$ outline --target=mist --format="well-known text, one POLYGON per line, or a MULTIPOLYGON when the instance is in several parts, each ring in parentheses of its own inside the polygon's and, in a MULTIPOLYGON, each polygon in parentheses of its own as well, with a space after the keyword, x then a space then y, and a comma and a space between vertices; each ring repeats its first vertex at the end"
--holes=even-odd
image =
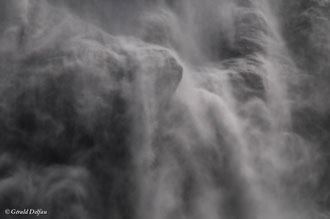
POLYGON ((298 0, 290 2, 263 0, 92 0, 58 0, 0 0, 0 218, 118 219, 330 219, 330 162, 328 145, 330 141, 329 63, 330 53, 330 1, 298 0), (41 209, 48 212, 40 216, 5 213, 9 210, 41 209))

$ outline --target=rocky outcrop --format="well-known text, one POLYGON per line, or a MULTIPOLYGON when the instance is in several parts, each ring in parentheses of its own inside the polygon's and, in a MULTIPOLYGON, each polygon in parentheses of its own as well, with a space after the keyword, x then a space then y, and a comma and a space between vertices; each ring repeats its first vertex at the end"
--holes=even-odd
POLYGON ((181 79, 183 69, 173 54, 164 48, 144 43, 133 38, 116 38, 88 24, 83 23, 54 8, 43 4, 35 7, 31 6, 30 19, 23 23, 14 23, 2 37, 2 43, 13 40, 12 45, 2 47, 0 57, 1 65, 0 96, 1 140, 0 153, 6 156, 0 159, 0 169, 5 171, 0 178, 0 208, 43 208, 49 211, 48 216, 62 218, 94 218, 114 217, 127 218, 134 213, 132 201, 132 161, 130 136, 134 135, 133 124, 135 117, 143 116, 134 111, 136 106, 148 108, 156 113, 169 101, 181 79), (28 179, 32 179, 26 184, 20 183, 28 179), (61 211, 68 212, 65 216, 61 211), (31 187, 26 191, 25 186, 31 187), (66 206, 68 202, 74 204, 66 206), (92 198, 95 202, 88 201, 92 198))

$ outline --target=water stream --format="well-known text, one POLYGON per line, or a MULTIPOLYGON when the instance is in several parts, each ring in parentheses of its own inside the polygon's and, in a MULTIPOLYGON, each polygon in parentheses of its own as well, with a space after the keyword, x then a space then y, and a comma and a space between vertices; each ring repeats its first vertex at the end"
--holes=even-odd
MULTIPOLYGON (((111 0, 47 1, 35 0, 7 1, 1 0, 0 43, 0 96, 1 140, 0 153, 0 207, 12 209, 40 208, 49 211, 45 218, 171 219, 325 219, 330 217, 327 212, 330 199, 327 173, 329 164, 327 145, 330 139, 328 94, 330 79, 327 75, 330 43, 326 36, 330 31, 330 19, 324 11, 330 11, 330 1, 309 1, 297 0, 293 3, 267 0, 111 0)), ((20 218, 19 215, 3 215, 0 218, 20 218)))

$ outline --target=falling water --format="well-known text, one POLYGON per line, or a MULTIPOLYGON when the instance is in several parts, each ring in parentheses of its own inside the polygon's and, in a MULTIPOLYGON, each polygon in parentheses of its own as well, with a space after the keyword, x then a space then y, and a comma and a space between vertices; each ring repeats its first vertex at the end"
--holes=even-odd
MULTIPOLYGON (((327 36, 330 32, 329 1, 299 0, 293 2, 262 0, 129 0, 60 1, 24 0, 7 1, 0 0, 0 96, 0 137, 2 144, 0 148, 0 209, 43 209, 48 213, 43 218, 117 219, 329 219, 330 192, 328 171, 330 166, 327 145, 330 141, 329 104, 328 99, 330 42, 327 36)), ((2 210, 0 218, 22 218, 12 212, 8 215, 2 210)))

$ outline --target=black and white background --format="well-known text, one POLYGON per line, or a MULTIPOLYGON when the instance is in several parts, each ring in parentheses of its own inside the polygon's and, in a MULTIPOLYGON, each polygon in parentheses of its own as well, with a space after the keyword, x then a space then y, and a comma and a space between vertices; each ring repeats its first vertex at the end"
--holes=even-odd
POLYGON ((0 0, 0 218, 101 219, 330 219, 330 0, 59 0, 0 0), (44 210, 48 214, 24 214, 25 209, 44 210))

